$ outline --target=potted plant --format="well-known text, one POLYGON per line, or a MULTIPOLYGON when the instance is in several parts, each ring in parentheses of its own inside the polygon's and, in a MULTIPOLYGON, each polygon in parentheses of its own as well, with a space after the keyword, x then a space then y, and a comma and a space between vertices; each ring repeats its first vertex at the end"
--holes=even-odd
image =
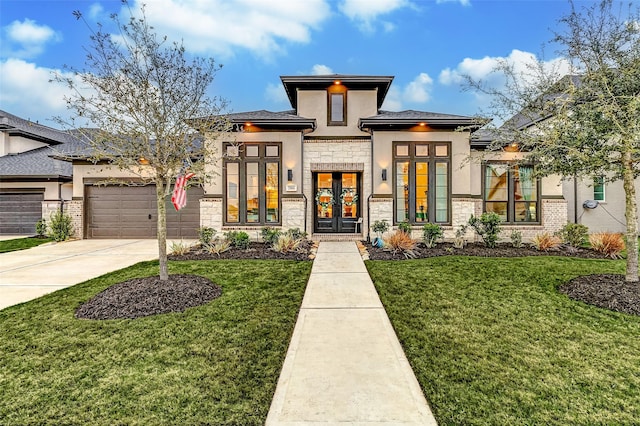
POLYGON ((384 244, 382 237, 385 232, 389 230, 389 223, 385 220, 375 220, 372 226, 372 229, 376 235, 372 242, 372 246, 377 247, 382 247, 384 244))

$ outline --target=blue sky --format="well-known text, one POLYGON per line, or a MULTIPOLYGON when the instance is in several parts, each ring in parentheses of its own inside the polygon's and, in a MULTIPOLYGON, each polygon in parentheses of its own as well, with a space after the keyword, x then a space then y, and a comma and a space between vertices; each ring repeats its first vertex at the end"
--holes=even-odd
MULTIPOLYGON (((557 60, 557 46, 548 43, 559 28, 558 20, 571 9, 566 0, 172 0, 146 0, 148 18, 159 33, 184 42, 188 52, 201 56, 212 56, 223 66, 210 89, 210 95, 224 97, 233 112, 263 109, 281 111, 290 109, 279 79, 279 75, 340 74, 391 75, 395 78, 383 109, 399 111, 409 109, 465 115, 478 114, 488 101, 477 94, 461 91, 459 74, 470 74, 477 78, 487 76, 498 58, 504 58, 520 65, 544 50, 544 59, 552 63, 557 60)), ((18 116, 55 127, 50 117, 66 114, 63 98, 66 89, 49 82, 52 71, 61 71, 64 64, 84 68, 84 48, 89 45, 89 29, 71 14, 79 9, 93 27, 98 22, 109 24, 109 14, 123 12, 118 0, 1 0, 0 7, 0 108, 18 116)), ((578 6, 589 5, 594 1, 575 1, 578 6)), ((133 7, 138 8, 138 0, 130 0, 133 7)))

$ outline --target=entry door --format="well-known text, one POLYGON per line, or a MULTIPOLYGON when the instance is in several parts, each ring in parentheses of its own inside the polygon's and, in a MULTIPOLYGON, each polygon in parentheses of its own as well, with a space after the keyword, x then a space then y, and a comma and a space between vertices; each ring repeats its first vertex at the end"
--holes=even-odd
POLYGON ((360 173, 352 172, 319 172, 314 174, 315 206, 315 232, 322 233, 355 233, 358 220, 361 216, 360 209, 361 202, 360 197, 360 173))

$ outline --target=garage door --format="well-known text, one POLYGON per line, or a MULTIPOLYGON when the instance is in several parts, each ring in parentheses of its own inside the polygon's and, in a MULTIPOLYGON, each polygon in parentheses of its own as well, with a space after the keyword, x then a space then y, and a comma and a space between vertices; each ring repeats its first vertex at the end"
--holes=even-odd
POLYGON ((36 222, 42 218, 42 202, 44 198, 43 192, 33 192, 29 193, 0 193, 0 234, 8 235, 9 234, 35 234, 35 228, 36 222))
MULTIPOLYGON (((87 238, 156 238, 157 214, 155 186, 87 186, 85 191, 86 197, 87 238)), ((203 190, 197 186, 188 190, 187 197, 188 201, 186 206, 177 213, 167 196, 167 238, 197 238, 197 232, 200 222, 200 213, 199 200, 203 195, 203 190)))

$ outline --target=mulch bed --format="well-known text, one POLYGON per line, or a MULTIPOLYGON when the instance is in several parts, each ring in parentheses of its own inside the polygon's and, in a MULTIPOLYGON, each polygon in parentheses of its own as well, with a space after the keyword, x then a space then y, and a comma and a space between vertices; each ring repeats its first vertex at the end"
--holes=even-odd
POLYGON ((640 283, 626 283, 624 275, 616 274, 598 274, 592 275, 580 276, 560 286, 558 290, 572 299, 611 310, 640 316, 640 283))
MULTIPOLYGON (((428 248, 420 242, 413 251, 417 258, 424 258, 454 255, 488 257, 517 257, 540 256, 563 256, 588 259, 606 259, 606 256, 593 250, 582 248, 569 250, 565 247, 556 250, 544 251, 539 251, 530 246, 525 246, 518 248, 513 247, 510 243, 500 243, 494 248, 488 248, 482 243, 467 243, 465 247, 460 249, 454 248, 452 243, 439 243, 435 248, 428 248)), ((373 247, 369 244, 363 243, 367 249, 370 260, 400 260, 407 259, 403 253, 399 252, 395 253, 384 248, 373 247)))
POLYGON ((169 280, 162 282, 158 276, 132 279, 112 286, 101 292, 79 307, 75 314, 75 318, 100 320, 113 319, 131 319, 173 312, 182 312, 188 308, 202 305, 221 296, 222 290, 220 286, 216 285, 206 278, 201 276, 182 274, 169 275, 169 280))
MULTIPOLYGON (((82 305, 76 312, 76 318, 101 320, 108 319, 136 318, 172 312, 182 312, 188 308, 202 305, 220 296, 222 289, 203 276, 189 275, 171 275, 167 282, 160 281, 158 276, 134 279, 111 286, 82 305)), ((640 284, 627 284, 623 275, 609 274, 598 274, 578 277, 561 286, 559 290, 570 298, 603 308, 640 316, 640 284)), ((563 256, 588 259, 607 259, 604 255, 589 249, 568 250, 564 248, 548 252, 538 251, 531 247, 514 248, 511 244, 500 244, 492 249, 486 247, 481 243, 471 243, 460 249, 455 249, 451 243, 440 243, 434 248, 427 248, 422 244, 418 244, 414 252, 417 258, 424 258, 455 255, 489 257, 563 256)), ((196 247, 184 255, 169 255, 170 260, 254 259, 276 259, 302 261, 313 260, 315 245, 310 241, 306 241, 297 251, 286 253, 275 252, 265 243, 251 242, 248 250, 233 248, 219 255, 209 253, 196 247)), ((360 247, 366 249, 370 260, 403 260, 407 258, 401 253, 396 253, 362 242, 360 247)))
POLYGON ((172 254, 168 256, 168 260, 203 260, 226 259, 255 259, 278 260, 284 260, 307 261, 312 260, 311 256, 313 247, 313 242, 309 240, 305 240, 295 251, 284 253, 277 252, 271 249, 270 245, 260 242, 251 242, 248 249, 231 248, 219 255, 207 252, 199 247, 192 248, 187 254, 181 255, 176 255, 172 254))

